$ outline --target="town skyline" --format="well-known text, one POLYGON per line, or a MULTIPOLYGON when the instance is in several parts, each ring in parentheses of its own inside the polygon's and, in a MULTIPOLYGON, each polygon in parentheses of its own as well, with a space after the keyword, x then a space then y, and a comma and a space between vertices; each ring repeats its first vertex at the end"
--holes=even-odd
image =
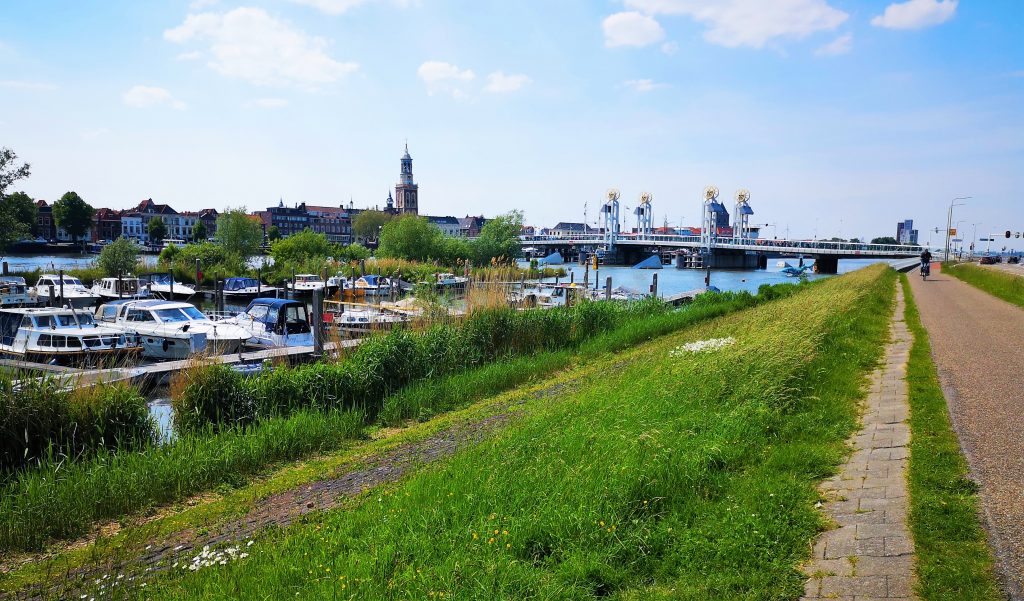
POLYGON ((619 188, 628 207, 644 191, 654 193, 655 223, 696 225, 703 186, 716 184, 727 199, 738 187, 750 189, 757 218, 797 237, 890 235, 891 224, 912 217, 923 233, 944 225, 944 205, 955 196, 974 197, 957 215, 988 230, 1024 229, 1008 220, 1022 184, 1024 55, 1015 40, 1020 28, 1007 6, 939 0, 879 1, 802 0, 781 5, 730 0, 747 21, 721 11, 697 12, 688 1, 627 0, 598 6, 575 2, 555 7, 494 5, 467 17, 447 2, 214 2, 204 0, 141 8, 126 2, 88 8, 58 1, 62 18, 50 24, 45 7, 22 5, 5 10, 11 26, 0 37, 0 116, 6 144, 34 167, 22 188, 34 197, 52 200, 71 188, 96 206, 130 206, 147 197, 188 210, 228 206, 262 208, 282 198, 289 204, 380 206, 396 182, 394 159, 407 139, 417 159, 421 212, 432 215, 493 215, 520 208, 531 225, 582 220, 586 202, 591 222, 607 188, 619 188), (56 31, 38 36, 44 21, 56 31))

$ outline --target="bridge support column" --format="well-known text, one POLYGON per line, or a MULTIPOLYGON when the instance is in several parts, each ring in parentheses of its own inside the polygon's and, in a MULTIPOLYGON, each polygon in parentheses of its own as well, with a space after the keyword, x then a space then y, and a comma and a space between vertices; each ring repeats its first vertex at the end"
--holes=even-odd
POLYGON ((814 264, 814 272, 820 274, 836 274, 838 269, 838 258, 833 256, 816 256, 814 264))
POLYGON ((768 261, 767 255, 763 254, 759 254, 757 257, 757 269, 762 270, 767 269, 768 261))

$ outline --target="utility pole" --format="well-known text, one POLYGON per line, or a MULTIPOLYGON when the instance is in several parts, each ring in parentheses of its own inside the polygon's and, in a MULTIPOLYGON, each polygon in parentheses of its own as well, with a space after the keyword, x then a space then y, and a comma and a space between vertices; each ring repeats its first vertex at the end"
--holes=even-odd
POLYGON ((959 197, 953 198, 950 202, 947 219, 947 221, 945 251, 945 260, 949 260, 951 230, 952 226, 952 214, 954 206, 961 206, 965 203, 956 203, 954 201, 971 199, 973 197, 967 196, 969 197, 959 197))

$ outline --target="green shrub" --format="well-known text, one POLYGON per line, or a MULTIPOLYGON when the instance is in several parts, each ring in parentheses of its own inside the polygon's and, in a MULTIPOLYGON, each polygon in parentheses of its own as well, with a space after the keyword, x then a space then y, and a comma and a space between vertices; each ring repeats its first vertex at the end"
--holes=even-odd
POLYGON ((179 394, 172 398, 175 425, 179 432, 196 432, 204 430, 209 423, 219 427, 243 426, 256 421, 256 405, 250 387, 241 373, 228 366, 219 364, 194 367, 187 370, 184 374, 185 382, 179 394))

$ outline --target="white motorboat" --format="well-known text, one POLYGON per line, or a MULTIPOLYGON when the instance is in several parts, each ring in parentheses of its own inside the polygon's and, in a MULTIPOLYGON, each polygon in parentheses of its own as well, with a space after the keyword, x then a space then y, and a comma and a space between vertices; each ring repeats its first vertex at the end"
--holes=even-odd
POLYGON ((379 295, 389 295, 394 289, 391 280, 383 276, 372 274, 367 274, 357 279, 353 284, 352 288, 356 291, 368 296, 379 295))
POLYGON ((256 278, 238 277, 225 278, 223 285, 223 292, 225 299, 233 299, 237 300, 250 299, 258 297, 274 297, 282 289, 264 284, 256 278))
POLYGON ((437 287, 442 289, 465 288, 469 281, 469 277, 457 276, 451 273, 439 273, 435 275, 437 279, 436 284, 437 287))
POLYGON ((393 329, 409 322, 411 316, 382 308, 362 306, 346 306, 343 302, 335 305, 325 305, 325 322, 331 327, 350 332, 359 332, 383 329, 393 329))
POLYGON ((345 290, 352 288, 353 284, 349 280, 349 279, 339 274, 328 278, 325 285, 325 296, 332 296, 340 292, 344 293, 345 290))
POLYGON ((257 298, 251 301, 245 312, 219 320, 215 323, 237 325, 249 331, 251 336, 247 341, 248 345, 259 347, 313 346, 313 336, 306 305, 302 302, 288 299, 268 298, 257 298))
POLYGON ((56 306, 70 306, 74 308, 83 308, 95 306, 100 298, 98 294, 86 288, 78 278, 64 274, 62 280, 59 275, 49 274, 42 274, 33 290, 42 303, 46 303, 52 297, 56 306))
POLYGON ((324 290, 325 283, 319 275, 311 274, 297 274, 294 279, 294 283, 290 281, 285 284, 286 289, 294 295, 311 295, 315 290, 324 290))
POLYGON ((92 292, 103 299, 139 299, 148 298, 149 292, 145 287, 141 286, 138 278, 132 277, 115 278, 109 277, 98 280, 92 288, 92 292))
POLYGON ((27 286, 24 278, 17 276, 0 276, 0 308, 7 307, 22 307, 35 306, 39 304, 39 300, 33 289, 27 286))
POLYGON ((239 352, 244 342, 251 337, 250 331, 236 325, 211 320, 194 306, 188 303, 154 299, 144 300, 120 300, 106 303, 97 310, 96 316, 99 320, 123 331, 137 334, 143 345, 143 355, 155 359, 184 359, 198 353, 214 355, 239 352))
POLYGON ((18 308, 0 310, 0 355, 7 355, 30 362, 93 365, 115 359, 126 359, 136 357, 141 350, 141 345, 136 336, 105 325, 97 324, 90 312, 68 308, 18 308))
POLYGON ((169 273, 151 273, 138 276, 140 285, 146 288, 149 292, 150 296, 168 300, 172 300, 175 298, 181 298, 187 300, 196 294, 194 287, 183 284, 174 280, 173 274, 169 273))

